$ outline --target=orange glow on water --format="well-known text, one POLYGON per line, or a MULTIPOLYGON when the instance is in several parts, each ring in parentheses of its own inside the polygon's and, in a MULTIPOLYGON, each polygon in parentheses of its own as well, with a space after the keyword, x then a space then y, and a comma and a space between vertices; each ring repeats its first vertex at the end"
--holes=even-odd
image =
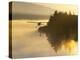
POLYGON ((65 51, 68 52, 66 53, 71 55, 76 54, 77 50, 76 51, 77 46, 76 48, 77 43, 73 40, 69 40, 68 42, 64 42, 62 46, 65 50, 65 51))
POLYGON ((28 21, 24 20, 20 21, 21 20, 13 20, 12 23, 12 30, 13 28, 12 33, 12 50, 13 48, 12 52, 13 58, 24 57, 29 57, 34 56, 32 57, 41 56, 59 56, 68 55, 72 55, 77 54, 77 49, 78 51, 77 46, 77 42, 76 42, 73 40, 64 41, 62 44, 61 48, 59 49, 57 53, 56 53, 52 47, 51 46, 46 37, 47 36, 39 36, 41 35, 37 32, 37 28, 34 27, 38 24, 34 23, 25 23, 28 21))

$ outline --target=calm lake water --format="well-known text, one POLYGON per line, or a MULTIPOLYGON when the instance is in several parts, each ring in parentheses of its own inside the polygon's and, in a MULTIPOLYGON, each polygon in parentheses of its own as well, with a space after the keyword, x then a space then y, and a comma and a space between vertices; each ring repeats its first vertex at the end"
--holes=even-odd
MULTIPOLYGON (((69 51, 64 47, 63 47, 56 53, 52 48, 50 44, 47 39, 46 35, 44 33, 41 37, 40 34, 37 30, 39 27, 37 26, 37 22, 39 22, 40 20, 37 21, 38 20, 33 21, 29 20, 12 20, 12 52, 13 58, 17 58, 32 57, 39 57, 48 56, 52 56, 67 55, 72 55, 77 53, 77 42, 74 42, 72 39, 72 41, 68 43, 67 47, 71 48, 71 51, 69 51), (31 22, 35 22, 36 23, 31 23, 31 22)), ((41 21, 45 22, 49 21, 47 20, 42 20, 41 21)), ((43 23, 43 25, 46 25, 46 23, 43 23)), ((65 45, 64 43, 63 46, 65 45)))

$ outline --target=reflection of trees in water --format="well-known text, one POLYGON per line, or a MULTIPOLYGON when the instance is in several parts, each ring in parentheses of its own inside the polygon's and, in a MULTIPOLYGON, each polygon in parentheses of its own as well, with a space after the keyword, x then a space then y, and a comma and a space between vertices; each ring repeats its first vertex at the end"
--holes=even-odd
POLYGON ((65 13, 55 11, 55 13, 51 16, 50 17, 49 21, 46 26, 41 27, 37 30, 41 33, 45 33, 48 38, 48 40, 52 47, 54 47, 54 50, 57 51, 61 46, 64 40, 66 42, 71 40, 72 39, 75 41, 79 40, 77 39, 78 31, 77 32, 78 28, 78 25, 77 27, 78 23, 78 16, 77 15, 73 15, 65 13))

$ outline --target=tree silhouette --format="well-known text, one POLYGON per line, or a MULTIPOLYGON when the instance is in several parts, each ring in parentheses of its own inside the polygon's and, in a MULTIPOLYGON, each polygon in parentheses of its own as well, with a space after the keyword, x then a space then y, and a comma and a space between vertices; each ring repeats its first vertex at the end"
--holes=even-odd
POLYGON ((52 47, 54 47, 55 52, 56 51, 60 48, 63 41, 67 41, 71 39, 70 38, 74 40, 74 41, 78 41, 78 16, 77 15, 73 15, 61 12, 59 12, 55 11, 53 15, 50 16, 49 21, 47 24, 47 26, 40 27, 38 30, 41 34, 41 32, 44 33, 45 33, 48 39, 48 40, 52 47))

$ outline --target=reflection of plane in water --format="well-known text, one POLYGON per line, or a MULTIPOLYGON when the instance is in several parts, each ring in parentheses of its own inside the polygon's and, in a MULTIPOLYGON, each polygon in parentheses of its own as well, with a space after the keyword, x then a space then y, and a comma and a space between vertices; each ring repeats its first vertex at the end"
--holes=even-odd
MULTIPOLYGON (((36 21, 38 22, 34 21, 36 22, 27 22, 30 23, 36 23, 38 24, 34 27, 38 29, 43 26, 44 26, 49 22, 42 22, 36 21)), ((39 33, 41 37, 41 35, 43 34, 39 33)))

